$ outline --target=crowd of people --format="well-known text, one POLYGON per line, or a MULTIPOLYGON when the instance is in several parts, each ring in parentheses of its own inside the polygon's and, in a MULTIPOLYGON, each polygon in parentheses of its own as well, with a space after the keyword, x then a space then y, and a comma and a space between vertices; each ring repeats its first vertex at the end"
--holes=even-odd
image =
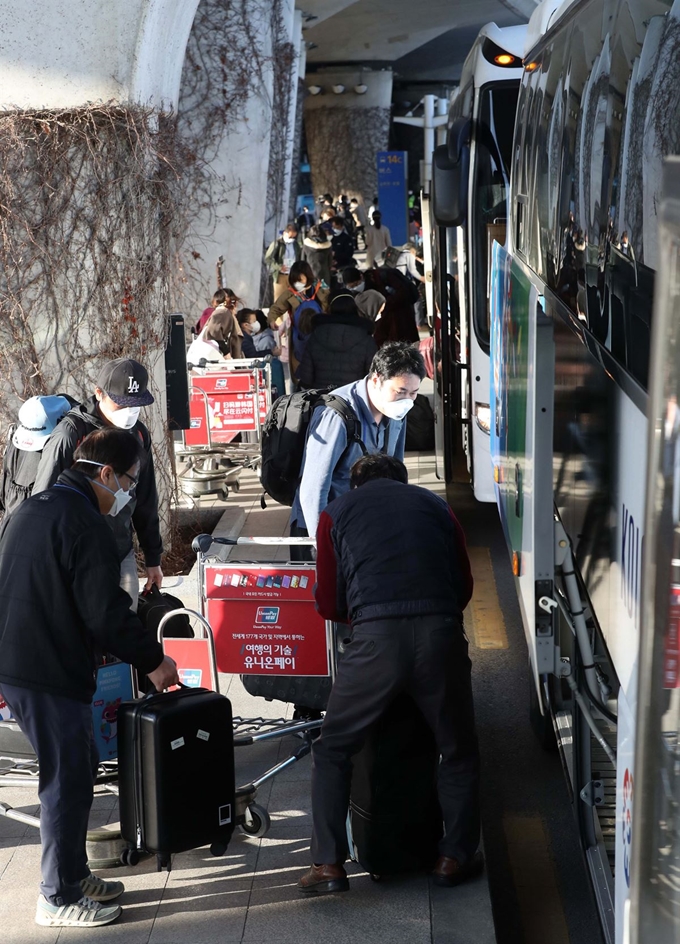
MULTIPOLYGON (((400 247, 393 247, 389 229, 383 223, 376 197, 367 212, 359 198, 342 195, 334 202, 330 194, 323 194, 314 209, 304 206, 296 221, 291 221, 266 250, 264 260, 271 277, 272 302, 268 308, 249 308, 231 289, 219 288, 195 325, 195 337, 188 351, 188 363, 195 366, 231 358, 272 355, 272 380, 278 395, 294 389, 309 389, 330 385, 339 386, 365 375, 367 365, 378 348, 390 341, 418 342, 423 308, 421 287, 425 281, 417 244, 413 239, 400 247), (366 254, 363 266, 354 256, 366 254)), ((419 230, 415 209, 411 209, 411 235, 418 240, 419 230)))
MULTIPOLYGON (((399 690, 409 692, 430 725, 440 753, 439 796, 445 826, 433 875, 439 885, 455 885, 480 872, 477 745, 462 612, 473 590, 463 531, 443 499, 410 485, 403 461, 408 417, 427 369, 418 345, 417 305, 421 275, 415 243, 399 248, 396 265, 358 266, 354 257, 359 239, 374 261, 391 246, 375 202, 366 214, 358 200, 325 198, 319 224, 307 207, 267 250, 274 299, 268 309, 250 308, 232 291, 221 287, 199 318, 186 360, 197 367, 227 359, 270 357, 276 391, 333 388, 356 418, 357 437, 350 443, 345 421, 335 409, 321 405, 311 418, 290 518, 290 536, 316 535, 318 549, 316 599, 322 616, 351 625, 350 651, 342 660, 313 756, 313 865, 297 884, 304 894, 347 890, 345 821, 349 798, 351 760, 371 727, 399 690)), ((123 884, 93 876, 87 864, 85 843, 97 758, 93 742, 91 705, 97 661, 106 652, 134 665, 160 691, 178 682, 177 668, 136 616, 139 585, 133 534, 144 556, 147 589, 162 582, 159 511, 150 435, 139 414, 153 402, 145 366, 128 357, 104 363, 91 397, 81 405, 66 396, 34 397, 23 404, 6 453, 0 491, 0 682, 5 701, 36 752, 40 767, 42 875, 36 922, 49 927, 96 927, 116 920, 123 884)))

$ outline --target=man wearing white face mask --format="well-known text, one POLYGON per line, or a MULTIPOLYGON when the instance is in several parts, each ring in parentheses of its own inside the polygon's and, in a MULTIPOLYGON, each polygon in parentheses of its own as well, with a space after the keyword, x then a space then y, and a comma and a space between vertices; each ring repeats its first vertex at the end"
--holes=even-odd
MULTIPOLYGON (((412 406, 426 371, 421 354, 414 348, 404 343, 397 342, 384 345, 374 357, 367 377, 332 391, 349 403, 361 423, 361 438, 368 453, 382 453, 403 460, 406 434, 405 418, 412 406)), ((307 437, 300 484, 291 511, 291 536, 303 536, 316 533, 320 514, 331 501, 348 491, 350 487, 350 468, 362 454, 361 447, 355 443, 348 447, 346 426, 342 417, 332 409, 319 406, 312 417, 307 437)))
POLYGON ((14 717, 34 748, 40 767, 42 881, 35 922, 48 927, 97 927, 115 921, 122 911, 113 901, 125 891, 121 882, 104 880, 90 873, 86 851, 86 836, 98 756, 92 733, 92 700, 95 690, 95 669, 102 653, 110 653, 135 666, 160 691, 177 682, 176 666, 130 610, 128 597, 119 586, 119 562, 115 541, 106 523, 119 517, 140 474, 141 446, 131 435, 117 428, 92 431, 76 449, 73 467, 62 473, 53 487, 26 500, 4 520, 0 529, 0 686, 14 717))
POLYGON ((155 402, 148 388, 148 373, 141 364, 131 358, 120 358, 107 363, 100 372, 93 396, 67 413, 48 442, 43 452, 33 490, 34 495, 52 486, 62 471, 71 467, 76 446, 94 429, 113 427, 129 431, 137 440, 142 448, 142 460, 138 482, 124 505, 115 516, 108 515, 107 520, 116 538, 121 570, 121 586, 130 595, 132 609, 136 610, 138 598, 138 575, 133 543, 133 528, 144 555, 147 574, 147 589, 154 583, 161 587, 163 575, 160 565, 162 552, 158 510, 158 498, 153 463, 150 435, 147 428, 139 419, 141 408, 155 402))

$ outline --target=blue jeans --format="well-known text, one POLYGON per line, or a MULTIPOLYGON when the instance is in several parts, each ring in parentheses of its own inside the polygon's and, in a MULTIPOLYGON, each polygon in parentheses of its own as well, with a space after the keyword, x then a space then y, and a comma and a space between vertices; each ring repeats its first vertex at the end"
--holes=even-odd
POLYGON ((47 900, 57 906, 74 903, 83 897, 79 882, 89 874, 86 849, 86 837, 98 759, 92 731, 92 705, 60 696, 4 684, 1 691, 20 727, 29 740, 38 758, 39 770, 40 827, 42 850, 41 866, 42 880, 40 890, 47 900))

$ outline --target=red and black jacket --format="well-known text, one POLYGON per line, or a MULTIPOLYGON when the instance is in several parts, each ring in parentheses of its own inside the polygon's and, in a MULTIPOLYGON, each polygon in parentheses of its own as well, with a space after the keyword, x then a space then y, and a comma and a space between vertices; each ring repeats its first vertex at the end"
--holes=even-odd
POLYGON ((316 596, 317 608, 324 618, 354 624, 369 621, 432 614, 452 614, 460 618, 472 595, 473 581, 462 528, 447 503, 427 489, 380 478, 351 491, 332 501, 321 514, 317 532, 317 575, 316 596))

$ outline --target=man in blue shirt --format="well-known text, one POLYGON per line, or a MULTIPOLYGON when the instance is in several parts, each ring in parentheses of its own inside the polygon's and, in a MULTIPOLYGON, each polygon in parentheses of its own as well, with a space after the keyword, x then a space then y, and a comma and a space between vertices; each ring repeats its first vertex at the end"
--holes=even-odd
MULTIPOLYGON (((425 374, 424 360, 418 350, 406 343, 395 342, 384 345, 375 356, 368 377, 337 389, 332 393, 345 399, 354 410, 361 424, 361 438, 368 453, 383 453, 403 460, 406 431, 405 418, 413 404, 425 374)), ((335 410, 320 407, 316 410, 309 427, 300 482, 291 511, 291 536, 305 536, 316 533, 320 514, 330 502, 350 490, 350 468, 362 455, 360 445, 347 443, 347 430, 343 419, 335 410)))

